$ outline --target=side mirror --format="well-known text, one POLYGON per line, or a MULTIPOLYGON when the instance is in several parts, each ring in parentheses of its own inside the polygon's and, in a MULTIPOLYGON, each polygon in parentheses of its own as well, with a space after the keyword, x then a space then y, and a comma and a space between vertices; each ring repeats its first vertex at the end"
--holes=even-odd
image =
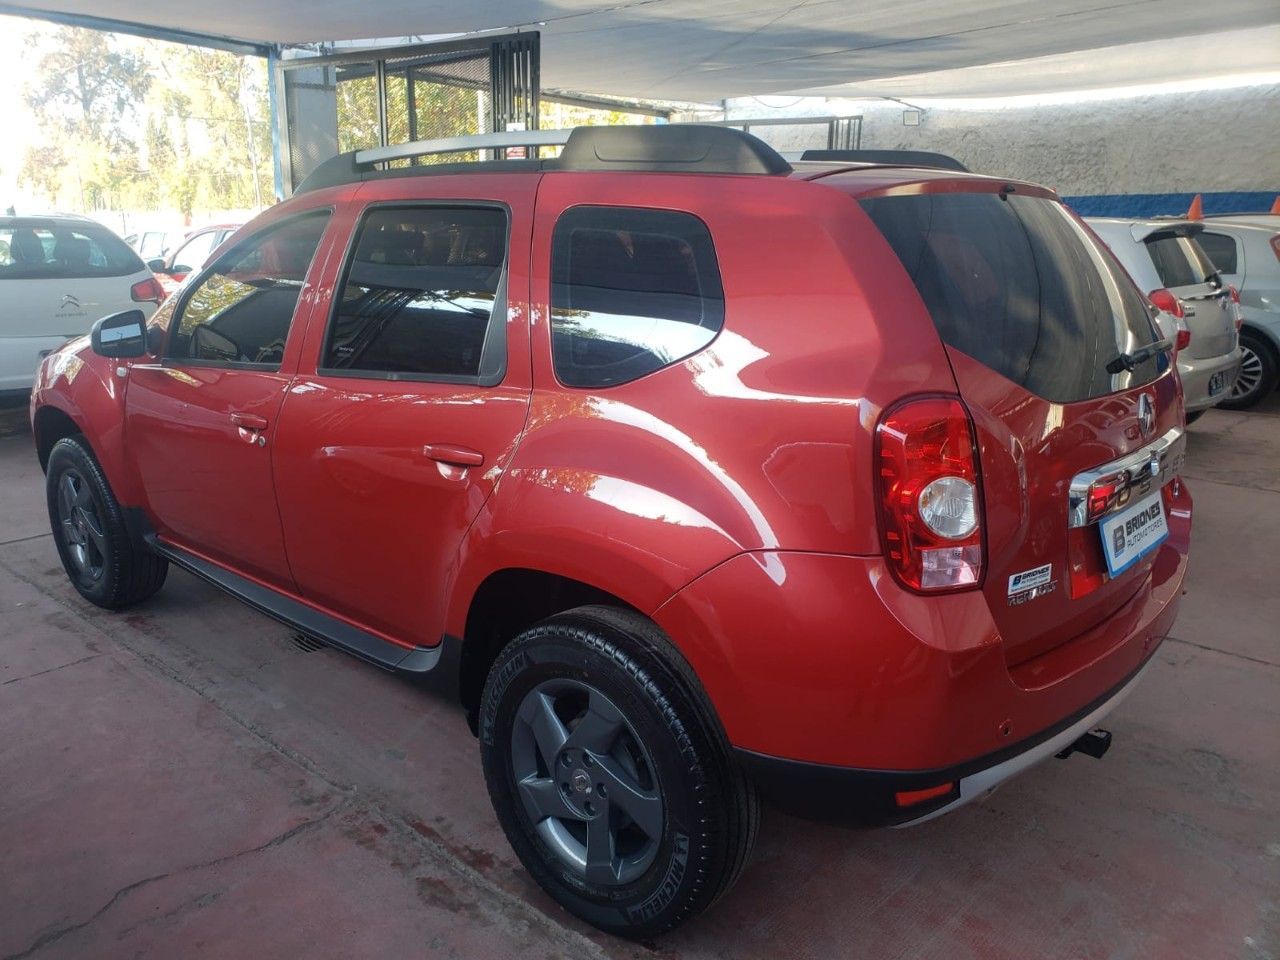
POLYGON ((164 258, 157 258, 146 261, 145 266, 154 273, 166 273, 166 262, 164 258))
POLYGON ((94 352, 102 356, 112 358, 135 358, 144 356, 146 352, 146 324, 145 317, 141 310, 130 310, 106 316, 95 322, 90 331, 91 346, 94 352))

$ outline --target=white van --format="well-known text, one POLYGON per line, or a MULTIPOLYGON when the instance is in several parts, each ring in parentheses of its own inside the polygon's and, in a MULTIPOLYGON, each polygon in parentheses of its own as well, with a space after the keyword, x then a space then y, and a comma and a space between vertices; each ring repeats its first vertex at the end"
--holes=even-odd
POLYGON ((140 309, 149 317, 164 296, 164 290, 136 253, 110 230, 87 218, 68 215, 28 217, 0 217, 0 393, 30 389, 39 360, 69 339, 86 334, 95 321, 105 315, 130 309, 140 309))

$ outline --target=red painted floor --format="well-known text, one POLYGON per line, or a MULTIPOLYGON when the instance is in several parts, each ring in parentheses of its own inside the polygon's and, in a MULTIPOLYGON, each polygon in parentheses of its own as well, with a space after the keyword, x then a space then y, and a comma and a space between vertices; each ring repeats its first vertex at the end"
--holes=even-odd
POLYGON ((767 813, 754 861, 735 890, 701 920, 649 947, 626 944, 587 929, 564 915, 531 883, 510 852, 489 809, 474 743, 457 709, 434 694, 328 650, 303 652, 284 628, 176 570, 159 596, 125 615, 108 614, 81 602, 64 578, 46 529, 42 483, 19 413, 0 413, 0 958, 335 958, 498 957, 962 958, 1171 958, 1280 958, 1280 402, 1279 396, 1261 412, 1212 412, 1192 428, 1187 473, 1198 510, 1189 589, 1181 618, 1144 683, 1108 722, 1116 741, 1103 762, 1080 757, 1039 766, 982 803, 910 831, 846 832, 767 813))

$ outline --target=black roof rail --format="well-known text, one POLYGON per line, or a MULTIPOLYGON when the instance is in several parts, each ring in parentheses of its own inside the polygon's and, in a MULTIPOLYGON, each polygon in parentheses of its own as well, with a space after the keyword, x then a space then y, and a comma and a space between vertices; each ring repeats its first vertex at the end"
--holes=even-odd
POLYGON ((953 157, 936 152, 908 150, 820 150, 805 150, 800 159, 806 161, 852 162, 885 165, 933 168, 963 172, 969 172, 967 167, 953 157))
POLYGON ((653 125, 578 127, 568 130, 513 131, 428 140, 342 153, 323 162, 294 190, 295 194, 326 187, 388 177, 539 169, 575 171, 623 171, 778 175, 793 170, 784 158, 760 139, 735 128, 696 124, 659 124, 653 125), (388 169, 378 167, 388 161, 471 151, 537 147, 563 145, 561 156, 553 160, 474 161, 388 169))

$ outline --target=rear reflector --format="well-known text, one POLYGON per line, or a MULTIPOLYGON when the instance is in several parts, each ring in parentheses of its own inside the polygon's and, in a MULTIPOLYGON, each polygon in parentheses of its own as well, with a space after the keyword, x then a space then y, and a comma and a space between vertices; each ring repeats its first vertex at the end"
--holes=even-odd
POLYGON ((1184 311, 1180 301, 1172 292, 1164 288, 1152 290, 1148 297, 1151 303, 1159 309, 1178 318, 1184 318, 1184 311))
POLYGON ((164 289, 156 278, 153 276, 133 285, 131 289, 131 297, 134 302, 151 302, 159 305, 165 298, 164 289))
POLYGON ((878 424, 876 436, 882 544, 889 568, 900 583, 916 592, 936 592, 977 587, 981 580, 984 563, 981 504, 975 439, 968 415, 959 398, 934 396, 909 399, 889 409, 878 424))
POLYGON ((904 791, 895 792, 895 802, 898 807, 909 807, 930 800, 949 795, 954 791, 955 783, 951 782, 937 786, 918 790, 904 791))

